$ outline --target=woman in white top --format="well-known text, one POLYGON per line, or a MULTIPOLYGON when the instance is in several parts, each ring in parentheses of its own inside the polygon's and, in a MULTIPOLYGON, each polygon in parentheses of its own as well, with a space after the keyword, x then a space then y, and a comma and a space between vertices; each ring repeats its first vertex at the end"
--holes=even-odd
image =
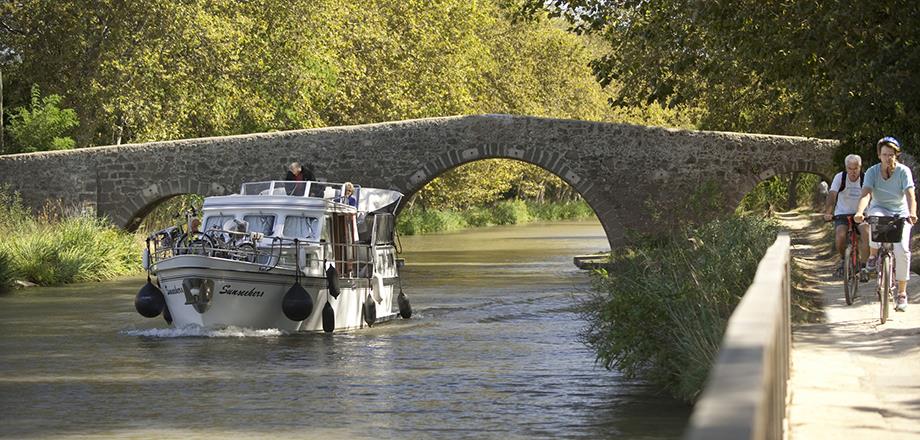
MULTIPOLYGON (((844 263, 844 256, 847 245, 848 218, 839 216, 851 216, 855 214, 861 195, 863 177, 862 172, 862 161, 860 155, 851 154, 846 157, 844 162, 846 171, 838 173, 834 178, 827 194, 824 218, 827 222, 837 217, 834 221, 835 227, 835 238, 836 248, 841 259, 840 264, 835 274, 837 277, 842 276, 844 263)), ((862 223, 857 225, 860 232, 859 252, 861 263, 865 263, 869 253, 869 244, 868 240, 870 233, 868 224, 862 223)))

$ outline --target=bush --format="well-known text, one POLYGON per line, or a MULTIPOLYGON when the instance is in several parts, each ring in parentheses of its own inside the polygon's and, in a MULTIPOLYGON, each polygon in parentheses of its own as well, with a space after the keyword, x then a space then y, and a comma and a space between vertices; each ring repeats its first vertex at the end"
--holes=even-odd
POLYGON ((29 109, 22 107, 14 110, 10 118, 9 132, 15 144, 7 153, 33 152, 38 151, 72 149, 75 145, 75 140, 64 135, 79 124, 77 116, 73 109, 64 109, 60 108, 62 97, 58 95, 51 95, 41 98, 39 89, 37 85, 32 87, 31 97, 31 104, 29 109))
POLYGON ((13 274, 40 285, 56 285, 73 282, 106 280, 140 271, 140 244, 133 235, 117 229, 104 220, 88 215, 79 215, 64 217, 46 212, 38 217, 32 217, 23 207, 18 197, 0 188, 0 202, 5 202, 0 208, 0 233, 4 238, 0 243, 0 255, 4 256, 7 275, 3 275, 4 269, 0 266, 0 285, 4 276, 12 278, 13 274))
POLYGON ((580 336, 582 340, 596 351, 598 361, 608 368, 616 368, 628 377, 640 377, 657 384, 679 398, 692 402, 700 393, 719 348, 727 321, 738 302, 752 281, 759 261, 775 238, 776 228, 772 222, 751 217, 734 217, 711 222, 702 227, 684 229, 681 234, 668 238, 645 242, 612 256, 611 272, 599 271, 595 279, 595 292, 579 308, 589 324, 580 336))
POLYGON ((531 218, 527 205, 523 200, 506 200, 497 203, 492 209, 493 216, 493 222, 498 225, 504 225, 523 224, 529 222, 531 218))
POLYGON ((0 293, 3 293, 9 290, 13 283, 14 275, 9 256, 5 252, 0 252, 0 293))
POLYGON ((594 218, 595 214, 586 201, 580 200, 579 201, 560 203, 543 203, 527 202, 527 208, 532 218, 544 221, 575 220, 594 218))
MULTIPOLYGON (((791 176, 776 176, 759 183, 750 193, 746 194, 739 204, 736 212, 754 212, 767 213, 777 211, 784 211, 788 209, 788 190, 792 181, 791 176)), ((800 174, 796 184, 796 198, 794 202, 796 206, 802 206, 810 203, 814 195, 815 188, 820 179, 817 175, 809 174, 800 174)))
POLYGON ((400 214, 397 220, 397 228, 400 234, 409 235, 423 234, 437 232, 445 232, 457 230, 467 227, 466 223, 460 214, 454 211, 436 210, 407 209, 406 211, 400 214))
POLYGON ((490 207, 475 207, 460 211, 446 210, 425 210, 417 207, 407 208, 397 217, 397 230, 400 234, 409 235, 452 231, 472 227, 482 227, 494 225, 522 224, 535 220, 544 221, 577 220, 594 218, 594 212, 585 201, 548 203, 526 202, 519 200, 504 200, 490 207))

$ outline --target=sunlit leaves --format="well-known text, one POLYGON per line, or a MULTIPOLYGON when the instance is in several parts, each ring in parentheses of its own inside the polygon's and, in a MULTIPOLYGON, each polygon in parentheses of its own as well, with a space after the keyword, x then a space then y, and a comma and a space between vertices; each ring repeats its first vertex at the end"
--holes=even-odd
POLYGON ((21 153, 50 150, 59 150, 73 148, 75 144, 74 140, 66 134, 79 124, 74 109, 60 108, 61 96, 57 95, 50 95, 42 98, 38 86, 33 86, 32 91, 31 102, 28 108, 20 108, 12 114, 9 131, 15 145, 1 153, 21 153))

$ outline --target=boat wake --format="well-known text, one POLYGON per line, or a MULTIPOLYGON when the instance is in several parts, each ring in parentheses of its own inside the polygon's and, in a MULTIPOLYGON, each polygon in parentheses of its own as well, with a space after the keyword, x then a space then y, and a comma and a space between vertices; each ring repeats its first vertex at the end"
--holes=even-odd
POLYGON ((197 326, 187 326, 179 328, 158 328, 123 330, 121 333, 127 336, 137 336, 142 337, 165 338, 201 337, 216 338, 235 338, 258 337, 275 337, 288 334, 280 329, 254 329, 232 326, 216 329, 197 326))

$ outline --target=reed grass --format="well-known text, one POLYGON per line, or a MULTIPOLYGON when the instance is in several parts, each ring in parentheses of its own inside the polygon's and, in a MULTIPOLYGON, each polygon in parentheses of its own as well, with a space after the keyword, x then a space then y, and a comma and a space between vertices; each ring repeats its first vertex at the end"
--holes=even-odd
POLYGON ((4 252, 0 252, 0 293, 4 293, 10 289, 14 281, 14 274, 10 262, 10 258, 4 252))
POLYGON ((22 279, 41 285, 57 285, 75 282, 106 280, 140 271, 140 244, 135 235, 119 230, 104 219, 97 218, 90 213, 68 213, 64 210, 48 208, 36 217, 24 208, 16 195, 0 188, 0 234, 3 238, 0 245, 0 284, 9 286, 14 278, 22 279))
POLYGON ((668 238, 645 241, 612 255, 611 271, 596 272, 594 292, 578 308, 588 324, 580 335, 581 340, 596 351, 598 361, 608 368, 615 368, 629 377, 642 378, 658 385, 680 399, 693 402, 700 393, 719 348, 728 318, 753 279, 758 262, 775 238, 777 228, 772 221, 761 218, 737 216, 712 222, 700 227, 688 227, 668 238))

